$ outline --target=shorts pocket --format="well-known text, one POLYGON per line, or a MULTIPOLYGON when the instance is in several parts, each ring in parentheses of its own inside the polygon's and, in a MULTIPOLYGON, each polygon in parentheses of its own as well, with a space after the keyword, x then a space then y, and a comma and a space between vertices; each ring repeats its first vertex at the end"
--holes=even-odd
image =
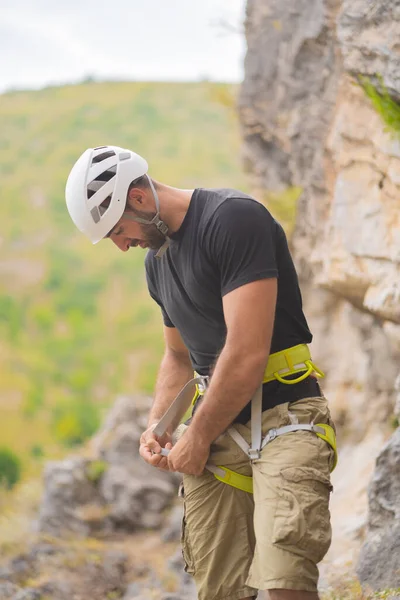
POLYGON ((187 530, 186 523, 186 517, 185 500, 184 503, 184 511, 182 520, 181 531, 181 540, 182 554, 184 562, 184 571, 194 576, 195 569, 194 568, 194 562, 189 537, 187 530))
POLYGON ((278 499, 273 527, 272 542, 279 547, 308 558, 317 564, 324 557, 331 543, 331 531, 329 507, 329 498, 332 488, 329 478, 315 468, 307 467, 291 467, 280 470, 281 483, 278 493, 278 499))

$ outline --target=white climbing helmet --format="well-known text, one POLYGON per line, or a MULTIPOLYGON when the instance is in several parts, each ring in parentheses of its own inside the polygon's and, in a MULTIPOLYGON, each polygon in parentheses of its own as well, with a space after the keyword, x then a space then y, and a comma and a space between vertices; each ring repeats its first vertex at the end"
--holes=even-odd
POLYGON ((146 160, 132 151, 115 146, 103 146, 88 149, 82 154, 73 167, 69 175, 66 185, 66 203, 71 218, 78 229, 83 233, 95 244, 105 237, 116 224, 124 213, 128 190, 131 182, 147 173, 148 169, 148 164, 146 160))

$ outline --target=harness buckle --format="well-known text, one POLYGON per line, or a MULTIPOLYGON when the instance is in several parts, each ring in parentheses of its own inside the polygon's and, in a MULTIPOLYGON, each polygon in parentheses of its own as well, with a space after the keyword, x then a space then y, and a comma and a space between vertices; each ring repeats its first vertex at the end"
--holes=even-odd
POLYGON ((159 221, 154 223, 159 231, 165 236, 167 236, 169 227, 162 221, 160 219, 159 221))
POLYGON ((278 432, 276 428, 273 428, 269 430, 267 435, 268 439, 268 442, 272 441, 278 436, 278 432))
POLYGON ((251 461, 254 461, 260 459, 261 455, 261 453, 259 449, 255 448, 249 448, 247 452, 248 455, 251 461))
POLYGON ((208 386, 209 377, 207 376, 201 376, 201 381, 197 383, 198 390, 200 394, 201 395, 205 393, 208 386))

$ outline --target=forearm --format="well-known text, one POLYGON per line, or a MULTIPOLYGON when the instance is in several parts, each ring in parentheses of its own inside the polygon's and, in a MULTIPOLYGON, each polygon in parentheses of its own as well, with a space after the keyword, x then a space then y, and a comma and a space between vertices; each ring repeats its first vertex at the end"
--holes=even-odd
POLYGON ((187 356, 171 351, 166 351, 163 358, 159 370, 155 390, 154 401, 149 416, 148 423, 149 427, 155 423, 157 423, 170 406, 182 387, 193 377, 193 370, 190 361, 187 356))
POLYGON ((251 353, 243 353, 242 351, 225 346, 217 362, 210 384, 203 401, 196 413, 190 426, 191 434, 210 444, 229 426, 242 409, 250 400, 261 383, 268 358, 268 353, 264 351, 257 354, 251 353))

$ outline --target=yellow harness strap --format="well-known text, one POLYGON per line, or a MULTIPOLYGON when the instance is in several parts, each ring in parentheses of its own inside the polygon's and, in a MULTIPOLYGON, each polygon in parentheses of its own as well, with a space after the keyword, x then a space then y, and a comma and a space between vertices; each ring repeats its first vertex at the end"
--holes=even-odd
POLYGON ((248 493, 253 493, 253 478, 250 476, 246 476, 233 471, 227 468, 228 467, 218 466, 218 470, 224 471, 224 476, 214 472, 214 477, 220 481, 224 483, 248 493))
MULTIPOLYGON (((263 384, 275 379, 285 384, 292 385, 302 381, 312 373, 324 378, 324 373, 312 362, 309 348, 305 343, 271 354, 264 375, 263 384), (297 373, 302 373, 297 378, 293 379, 286 378, 297 373)), ((329 444, 334 451, 334 461, 332 471, 338 462, 335 433, 332 427, 326 424, 294 424, 269 431, 261 441, 261 386, 256 401, 252 398, 252 432, 258 428, 259 441, 258 450, 252 449, 233 426, 227 430, 252 461, 259 457, 261 448, 274 440, 277 436, 298 430, 306 430, 312 432, 329 444), (255 411, 257 426, 253 428, 253 409, 255 405, 259 408, 255 411)), ((195 378, 183 388, 167 412, 162 418, 153 431, 159 435, 165 432, 166 428, 174 419, 179 410, 185 410, 190 401, 190 395, 186 403, 184 391, 191 384, 196 383, 196 391, 189 407, 186 411, 181 422, 185 422, 191 416, 194 405, 198 398, 205 393, 208 379, 195 373, 195 378)), ((206 468, 213 473, 218 480, 248 493, 253 493, 253 484, 252 477, 239 474, 223 466, 214 466, 207 463, 206 468)), ((163 448, 161 454, 167 456, 169 451, 163 448)))
MULTIPOLYGON (((318 368, 312 360, 309 348, 306 344, 300 344, 284 350, 271 354, 269 358, 263 379, 263 383, 267 383, 276 379, 282 383, 289 385, 298 383, 306 378, 313 373, 324 378, 324 373, 318 368), (295 375, 297 372, 302 374, 293 379, 287 379, 287 376, 295 375)), ((218 466, 214 475, 220 481, 249 493, 253 493, 253 488, 252 477, 242 475, 222 466, 218 466), (224 475, 220 474, 223 470, 224 475)), ((292 426, 289 428, 293 431, 307 428, 330 445, 334 451, 334 460, 332 471, 336 466, 338 458, 335 432, 332 427, 326 424, 317 424, 314 430, 312 425, 292 426), (325 433, 320 433, 322 429, 325 433)), ((204 385, 196 385, 196 393, 192 402, 192 407, 199 397, 205 393, 205 389, 204 385)), ((271 441, 279 435, 286 433, 288 428, 276 429, 271 441)), ((243 449, 243 446, 235 434, 234 438, 243 449)), ((232 427, 228 430, 232 435, 232 427)), ((187 413, 184 417, 189 418, 187 413)))
POLYGON ((335 432, 333 428, 327 424, 316 424, 325 430, 325 434, 320 433, 316 432, 316 435, 322 439, 330 445, 334 452, 334 460, 331 472, 335 469, 338 461, 338 456, 336 438, 335 432))
MULTIPOLYGON (((217 480, 248 493, 253 493, 253 478, 250 476, 246 476, 233 471, 223 466, 218 465, 217 469, 212 471, 217 480), (224 473, 224 477, 220 473, 221 469, 224 473)), ((322 424, 316 424, 315 428, 322 428, 325 433, 321 433, 317 431, 314 431, 315 434, 329 444, 334 451, 334 461, 331 472, 335 469, 338 460, 336 440, 334 429, 329 424, 322 424)), ((279 435, 279 429, 276 430, 277 436, 279 435)), ((293 431, 296 430, 294 426, 293 431)))
POLYGON ((263 383, 266 383, 276 379, 282 383, 290 385, 295 384, 305 379, 314 371, 319 377, 324 377, 324 373, 312 362, 309 347, 305 344, 300 344, 272 354, 269 357, 266 369, 264 374, 263 383), (289 375, 293 375, 300 372, 305 372, 297 378, 293 379, 284 379, 289 375))

